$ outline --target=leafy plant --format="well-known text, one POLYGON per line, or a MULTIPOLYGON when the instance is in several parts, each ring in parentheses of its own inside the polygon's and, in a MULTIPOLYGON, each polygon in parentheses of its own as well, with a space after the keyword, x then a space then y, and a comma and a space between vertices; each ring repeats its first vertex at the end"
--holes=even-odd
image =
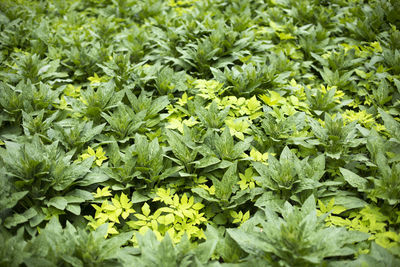
MULTIPOLYGON (((97 204, 92 204, 96 211, 95 216, 93 217, 89 215, 84 217, 89 221, 88 225, 95 230, 104 224, 108 223, 107 233, 106 236, 109 234, 118 234, 118 231, 114 225, 115 223, 120 224, 119 216, 123 219, 127 219, 130 214, 135 212, 135 210, 131 208, 133 204, 124 193, 121 193, 120 197, 118 195, 111 199, 111 203, 108 199, 103 200, 101 206, 95 205, 97 204)), ((105 196, 111 196, 111 193, 107 190, 107 186, 98 193, 101 193, 94 196, 97 198, 101 198, 105 196)))
POLYGON ((244 141, 240 141, 236 143, 233 138, 228 127, 227 126, 219 136, 217 133, 211 134, 205 142, 215 153, 220 159, 229 161, 233 161, 240 158, 245 151, 250 147, 251 137, 246 138, 244 141))
POLYGON ((390 250, 393 254, 399 254, 399 248, 398 239, 399 241, 398 233, 394 232, 391 226, 393 223, 389 217, 382 213, 381 208, 374 206, 368 206, 358 211, 344 212, 347 210, 342 206, 334 206, 334 199, 331 200, 326 207, 320 200, 318 203, 322 214, 331 211, 333 215, 329 215, 325 220, 327 225, 332 225, 341 227, 345 227, 348 229, 367 233, 371 235, 369 240, 373 240, 379 245, 390 250))
POLYGON ((322 220, 316 216, 314 196, 310 196, 304 203, 301 209, 293 207, 287 201, 281 211, 283 219, 267 208, 256 217, 244 224, 238 229, 228 229, 227 232, 239 245, 246 252, 253 257, 270 264, 276 263, 281 266, 291 266, 294 264, 301 264, 307 266, 315 266, 323 263, 326 258, 338 256, 349 256, 353 255, 358 251, 354 249, 354 244, 368 238, 368 235, 357 232, 349 232, 341 228, 325 228, 322 220))
POLYGON ((171 161, 167 159, 166 153, 160 145, 157 138, 153 139, 150 143, 146 137, 135 133, 135 145, 127 148, 125 153, 121 153, 117 144, 113 143, 110 153, 113 155, 113 160, 110 167, 106 169, 106 173, 118 183, 116 186, 126 188, 136 186, 138 189, 139 185, 136 180, 143 180, 147 183, 153 185, 176 173, 184 167, 177 166, 171 166, 171 161))
POLYGON ((48 58, 40 59, 40 56, 37 54, 22 53, 14 54, 15 58, 15 65, 10 67, 9 72, 5 73, 3 71, 0 75, 8 82, 12 84, 17 84, 21 82, 28 82, 28 79, 31 83, 35 84, 49 80, 51 84, 58 82, 64 82, 69 80, 67 79, 61 79, 68 77, 67 73, 59 72, 57 71, 60 65, 59 60, 50 61, 48 58))
POLYGON ((80 163, 71 163, 70 161, 72 154, 59 153, 57 147, 59 143, 54 143, 46 146, 40 140, 38 136, 34 136, 32 142, 21 145, 13 142, 6 142, 6 148, 2 157, 6 171, 6 177, 12 181, 16 192, 14 202, 17 198, 19 203, 18 209, 24 211, 23 215, 15 213, 4 221, 6 227, 11 228, 19 224, 30 221, 31 226, 35 226, 42 222, 46 217, 46 212, 51 214, 52 210, 57 214, 62 214, 66 211, 79 215, 81 211, 80 204, 92 198, 91 194, 84 190, 78 189, 77 185, 91 184, 91 180, 85 180, 92 164, 94 159, 91 157, 80 163))
POLYGON ((143 214, 135 214, 136 220, 128 222, 127 223, 131 228, 136 229, 143 234, 150 229, 155 233, 158 239, 161 239, 163 236, 168 235, 174 243, 179 242, 184 235, 191 239, 200 239, 205 238, 203 231, 200 227, 208 220, 204 217, 204 213, 199 211, 205 206, 199 202, 194 203, 194 198, 192 195, 189 199, 185 193, 181 198, 176 193, 173 197, 170 190, 157 189, 156 196, 153 201, 159 201, 167 205, 159 208, 150 216, 151 209, 146 202, 141 209, 143 214))
POLYGON ((399 265, 400 135, 400 57, 399 4, 394 0, 347 1, 339 0, 232 1, 92 0, 2 0, 0 4, 0 240, 0 265, 11 266, 221 266, 322 266, 399 265), (317 210, 314 197, 320 201, 317 210))
POLYGON ((137 132, 142 125, 145 114, 143 111, 135 114, 133 110, 124 104, 119 104, 115 111, 109 114, 103 113, 101 114, 103 118, 107 121, 110 126, 109 129, 116 134, 116 137, 120 140, 124 142, 127 138, 129 139, 136 132, 137 132))
POLYGON ((317 144, 321 144, 324 148, 326 155, 335 159, 339 159, 342 155, 343 156, 347 154, 350 148, 356 147, 360 145, 363 141, 363 139, 357 137, 356 122, 352 122, 346 125, 345 125, 342 117, 339 114, 334 117, 333 116, 325 115, 325 125, 323 126, 315 120, 310 118, 309 121, 315 135, 318 139, 317 144))
POLYGON ((51 108, 51 104, 55 102, 59 95, 61 90, 59 89, 55 90, 51 90, 49 86, 40 82, 38 85, 33 85, 30 80, 26 82, 20 81, 15 87, 9 84, 3 83, 5 82, 0 83, 2 90, 0 91, 1 97, 0 103, 2 107, 2 113, 5 118, 5 120, 19 123, 21 119, 22 110, 28 113, 42 110, 51 108))
POLYGON ((264 188, 278 192, 282 198, 287 200, 290 198, 297 199, 296 194, 300 195, 301 192, 306 193, 310 190, 317 192, 319 188, 324 185, 318 181, 323 177, 325 166, 325 158, 322 156, 317 157, 308 163, 308 158, 300 161, 297 157, 288 147, 285 147, 280 156, 279 161, 273 156, 268 157, 268 165, 260 162, 253 162, 253 166, 260 175, 253 178, 264 188))
POLYGON ((304 146, 309 146, 303 141, 308 139, 307 132, 303 130, 305 130, 305 122, 306 114, 303 112, 296 112, 288 116, 281 110, 274 108, 274 110, 266 109, 263 117, 262 118, 260 126, 252 125, 252 128, 255 133, 256 140, 262 147, 267 148, 271 148, 280 149, 285 144, 291 143, 300 144, 304 146))
POLYGON ((81 122, 76 119, 66 119, 59 121, 52 124, 53 127, 48 129, 47 134, 48 137, 53 140, 59 140, 64 147, 69 150, 75 148, 79 150, 83 148, 85 144, 87 144, 94 140, 101 133, 104 128, 105 124, 102 124, 94 126, 92 121, 85 122, 81 122))
POLYGON ((102 225, 94 231, 88 232, 86 229, 76 228, 68 222, 64 229, 55 217, 47 224, 45 228, 41 230, 39 235, 30 241, 28 248, 32 255, 24 261, 27 266, 34 266, 38 264, 46 266, 65 264, 76 266, 92 265, 105 266, 109 264, 116 264, 121 265, 121 261, 130 253, 121 247, 131 238, 132 233, 122 233, 119 235, 106 240, 104 237, 107 232, 107 224, 102 225))
MULTIPOLYGON (((146 115, 142 118, 149 130, 157 126, 166 116, 166 115, 160 112, 169 104, 168 96, 164 96, 156 98, 153 100, 151 96, 153 94, 146 91, 142 91, 138 97, 128 90, 126 94, 133 110, 138 114, 142 112, 146 115)), ((142 126, 141 128, 141 132, 144 132, 142 126)))
POLYGON ((218 129, 222 126, 224 121, 228 114, 230 109, 227 107, 221 111, 219 111, 217 103, 214 100, 207 109, 205 108, 200 105, 196 105, 196 112, 200 120, 205 126, 209 128, 218 129))
POLYGON ((73 109, 79 114, 81 114, 90 118, 97 122, 100 120, 102 112, 104 112, 117 106, 122 99, 124 95, 124 91, 114 92, 115 84, 111 79, 109 82, 102 84, 94 91, 93 87, 89 86, 86 90, 81 93, 82 97, 81 101, 76 100, 72 102, 73 109))
POLYGON ((0 236, 0 240, 2 241, 3 246, 0 251, 1 259, 0 264, 4 266, 19 266, 24 263, 25 260, 30 257, 30 253, 26 250, 27 244, 23 237, 24 232, 22 227, 17 231, 17 234, 13 236, 2 229, 0 236))
POLYGON ((216 248, 218 240, 218 235, 213 227, 210 225, 204 235, 207 237, 206 241, 193 248, 185 235, 179 244, 174 246, 171 239, 168 234, 161 242, 157 241, 156 236, 152 231, 147 231, 145 235, 137 235, 137 239, 140 247, 140 256, 132 259, 136 264, 143 266, 152 266, 155 264, 159 266, 169 266, 173 265, 186 266, 200 266, 206 264, 212 266, 218 266, 218 264, 209 261, 216 248))

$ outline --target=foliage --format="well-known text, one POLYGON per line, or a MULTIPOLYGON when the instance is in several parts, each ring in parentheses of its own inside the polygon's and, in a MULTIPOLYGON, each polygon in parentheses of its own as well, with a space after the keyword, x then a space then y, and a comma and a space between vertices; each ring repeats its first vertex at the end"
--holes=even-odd
POLYGON ((400 4, 394 0, 303 0, 231 0, 138 1, 134 0, 1 0, 0 5, 0 244, 0 266, 130 266, 134 264, 141 266, 321 266, 399 265, 400 141, 400 4))
POLYGON ((350 248, 356 243, 364 240, 369 236, 359 233, 346 231, 342 228, 324 227, 323 221, 316 216, 315 201, 313 197, 309 197, 304 203, 301 209, 296 208, 286 202, 281 210, 282 218, 270 210, 266 209, 243 225, 238 229, 227 229, 229 235, 238 243, 240 247, 250 255, 278 266, 293 266, 295 263, 303 266, 317 266, 321 264, 325 258, 337 256, 348 256, 354 254, 357 250, 350 248))

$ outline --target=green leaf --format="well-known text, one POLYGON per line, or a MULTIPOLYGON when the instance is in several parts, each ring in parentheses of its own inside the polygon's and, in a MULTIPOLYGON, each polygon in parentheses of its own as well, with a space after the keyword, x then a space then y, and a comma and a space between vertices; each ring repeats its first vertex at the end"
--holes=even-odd
POLYGON ((110 179, 110 177, 105 174, 105 173, 98 169, 95 169, 95 170, 89 173, 82 179, 78 181, 77 182, 78 185, 83 186, 87 186, 104 182, 110 179))
POLYGON ((159 114, 159 112, 165 108, 169 103, 168 97, 166 96, 163 96, 156 98, 152 103, 146 115, 146 118, 151 118, 159 114))
POLYGON ((148 204, 146 203, 145 202, 141 209, 144 216, 148 217, 150 213, 150 208, 148 204))
POLYGON ((393 118, 393 117, 388 114, 383 110, 379 108, 378 110, 384 122, 384 124, 386 128, 395 139, 397 139, 397 142, 400 142, 400 123, 393 118))
POLYGON ((207 264, 209 260, 213 254, 216 248, 217 244, 219 240, 218 235, 218 231, 213 226, 209 225, 208 225, 206 230, 205 232, 206 240, 205 242, 200 244, 194 251, 197 257, 201 263, 206 264, 207 264))
POLYGON ((343 206, 347 209, 351 209, 362 208, 366 206, 367 204, 365 201, 359 198, 351 196, 343 196, 337 195, 339 196, 335 196, 335 204, 339 206, 343 206))
POLYGON ((149 197, 141 194, 140 192, 136 191, 132 193, 131 199, 131 203, 135 204, 138 203, 144 202, 150 199, 149 197))
POLYGON ((76 215, 80 215, 81 212, 81 208, 79 204, 68 204, 67 208, 66 206, 66 210, 67 210, 76 215))
POLYGON ((222 161, 221 160, 215 157, 211 156, 207 156, 196 162, 195 167, 198 168, 203 168, 208 167, 210 166, 218 163, 222 161))
POLYGON ((238 179, 236 171, 237 169, 237 164, 235 161, 235 163, 231 165, 225 173, 220 182, 219 180, 215 178, 211 178, 215 187, 215 194, 219 199, 227 201, 231 195, 233 190, 234 185, 237 183, 238 179))
POLYGON ((191 191, 195 193, 201 197, 202 198, 208 201, 213 202, 219 203, 219 199, 216 198, 210 195, 205 189, 201 188, 192 188, 191 191))
POLYGON ((20 214, 16 213, 12 216, 5 219, 4 224, 5 227, 7 228, 11 228, 16 226, 22 223, 24 223, 26 222, 37 215, 37 212, 34 207, 32 207, 20 214))
POLYGON ((400 260, 393 255, 387 250, 378 245, 374 242, 371 245, 371 252, 368 254, 364 254, 360 255, 359 259, 353 262, 351 266, 377 266, 381 265, 383 266, 394 267, 399 265, 400 264, 400 260))
POLYGON ((58 209, 63 210, 67 207, 68 203, 68 202, 65 198, 61 197, 54 197, 50 199, 47 204, 48 207, 52 206, 58 209))
POLYGON ((166 134, 168 138, 167 140, 175 156, 185 164, 187 164, 193 161, 194 159, 195 154, 192 153, 182 140, 184 139, 181 135, 173 131, 166 129, 166 134))
MULTIPOLYGON (((2 194, 0 197, 0 212, 1 212, 6 209, 10 209, 17 205, 18 201, 24 198, 29 192, 30 191, 12 192, 8 192, 12 194, 10 196, 7 191, 6 195, 2 194)), ((1 168, 0 171, 2 171, 1 168)))
POLYGON ((368 181, 349 170, 342 168, 340 168, 340 172, 342 173, 344 179, 353 187, 358 189, 359 191, 364 192, 367 190, 368 186, 368 181))
POLYGON ((261 254, 263 249, 267 249, 267 247, 265 243, 261 240, 256 237, 256 235, 247 233, 239 229, 227 229, 227 233, 228 233, 230 237, 234 239, 244 251, 252 255, 257 255, 261 254))

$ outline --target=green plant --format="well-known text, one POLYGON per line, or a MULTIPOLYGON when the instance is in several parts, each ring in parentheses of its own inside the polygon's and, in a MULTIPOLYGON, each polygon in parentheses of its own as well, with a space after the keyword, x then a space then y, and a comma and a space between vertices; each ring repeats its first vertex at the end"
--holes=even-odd
POLYGON ((200 226, 204 224, 207 221, 203 213, 199 211, 205 206, 199 202, 194 203, 194 198, 192 195, 189 199, 185 193, 181 198, 177 194, 172 195, 170 190, 157 189, 156 196, 153 201, 159 201, 165 204, 166 206, 159 208, 150 216, 151 211, 149 206, 146 202, 141 209, 143 214, 135 214, 136 219, 127 223, 131 228, 136 229, 143 234, 150 229, 155 233, 158 239, 160 239, 167 234, 174 243, 178 243, 185 234, 190 239, 200 239, 205 238, 204 234, 200 226))
POLYGON ((400 41, 399 20, 400 4, 395 0, 266 0, 199 1, 195 0, 48 0, 1 0, 0 5, 0 243, 0 265, 11 266, 270 266, 324 266, 399 265, 400 137, 400 41), (312 196, 319 200, 318 210, 312 196))
POLYGON ((322 201, 318 200, 319 211, 317 209, 317 215, 320 216, 329 212, 329 216, 325 218, 326 225, 329 226, 345 227, 350 230, 364 232, 370 234, 369 240, 373 240, 380 246, 390 250, 393 254, 398 255, 399 253, 399 234, 393 230, 393 224, 398 223, 393 221, 386 215, 382 213, 383 209, 375 206, 367 206, 359 210, 352 210, 348 211, 344 206, 334 205, 335 201, 333 197, 326 206, 322 201))
POLYGON ((40 230, 40 234, 29 242, 28 251, 31 251, 32 255, 24 260, 27 266, 35 266, 39 264, 47 266, 64 264, 74 266, 105 266, 111 264, 116 264, 121 265, 121 261, 130 254, 121 247, 131 238, 132 233, 123 233, 109 239, 105 239, 107 232, 107 224, 102 225, 94 231, 88 232, 86 229, 76 228, 68 222, 64 229, 57 219, 53 218, 46 226, 45 228, 40 230))
POLYGON ((321 125, 320 123, 313 119, 309 118, 310 124, 312 128, 314 134, 317 138, 316 144, 322 145, 327 156, 338 160, 341 156, 345 156, 349 149, 359 146, 363 141, 362 137, 357 139, 356 122, 352 122, 346 125, 344 123, 343 119, 340 114, 333 116, 325 115, 325 125, 321 125))
POLYGON ((282 218, 267 208, 257 216, 243 224, 241 228, 237 229, 227 229, 228 233, 239 245, 246 252, 253 257, 270 264, 276 264, 279 266, 291 266, 294 264, 300 264, 304 266, 317 266, 323 263, 325 259, 339 255, 344 256, 349 256, 354 255, 357 251, 354 247, 355 243, 360 242, 368 238, 368 235, 358 232, 350 232, 343 229, 344 228, 325 227, 322 219, 317 217, 315 207, 315 200, 311 195, 304 203, 301 209, 294 207, 287 202, 281 209, 282 218))
POLYGON ((212 134, 207 138, 205 142, 209 148, 213 150, 216 156, 223 160, 232 161, 239 159, 246 150, 250 147, 250 143, 252 139, 251 137, 247 137, 242 141, 235 143, 234 139, 232 136, 228 127, 226 127, 220 135, 216 133, 212 134))
POLYGON ((268 156, 268 164, 260 162, 253 162, 253 166, 260 175, 254 178, 262 187, 277 192, 282 199, 288 200, 289 198, 296 199, 301 196, 301 194, 307 194, 311 190, 316 193, 319 187, 323 186, 323 184, 319 182, 325 172, 325 160, 324 156, 320 156, 313 159, 312 161, 307 158, 300 161, 294 153, 287 147, 285 147, 280 155, 279 160, 273 156, 268 156), (293 197, 297 194, 297 197, 293 197))
POLYGON ((24 211, 22 215, 13 211, 12 216, 7 217, 4 222, 7 228, 11 228, 22 223, 29 221, 31 226, 35 226, 39 224, 53 212, 56 214, 62 214, 67 211, 77 215, 81 212, 80 204, 92 198, 90 192, 76 188, 79 184, 84 185, 94 183, 87 179, 94 159, 93 157, 88 158, 80 163, 70 163, 71 153, 67 154, 59 152, 57 142, 50 145, 44 145, 40 140, 38 136, 34 136, 30 143, 20 144, 12 142, 6 142, 6 146, 2 158, 6 170, 4 178, 7 177, 12 182, 16 192, 14 197, 18 199, 18 211, 24 211))

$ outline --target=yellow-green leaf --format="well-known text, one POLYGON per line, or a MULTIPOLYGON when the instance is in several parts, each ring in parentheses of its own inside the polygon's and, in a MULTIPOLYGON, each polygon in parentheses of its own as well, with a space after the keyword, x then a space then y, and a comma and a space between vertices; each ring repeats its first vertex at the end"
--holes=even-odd
POLYGON ((141 209, 144 216, 148 217, 148 216, 150 213, 150 208, 148 204, 146 203, 145 202, 141 209))
POLYGON ((103 189, 97 188, 97 192, 94 194, 94 198, 99 198, 103 197, 112 196, 112 195, 109 189, 109 186, 104 187, 103 189))

